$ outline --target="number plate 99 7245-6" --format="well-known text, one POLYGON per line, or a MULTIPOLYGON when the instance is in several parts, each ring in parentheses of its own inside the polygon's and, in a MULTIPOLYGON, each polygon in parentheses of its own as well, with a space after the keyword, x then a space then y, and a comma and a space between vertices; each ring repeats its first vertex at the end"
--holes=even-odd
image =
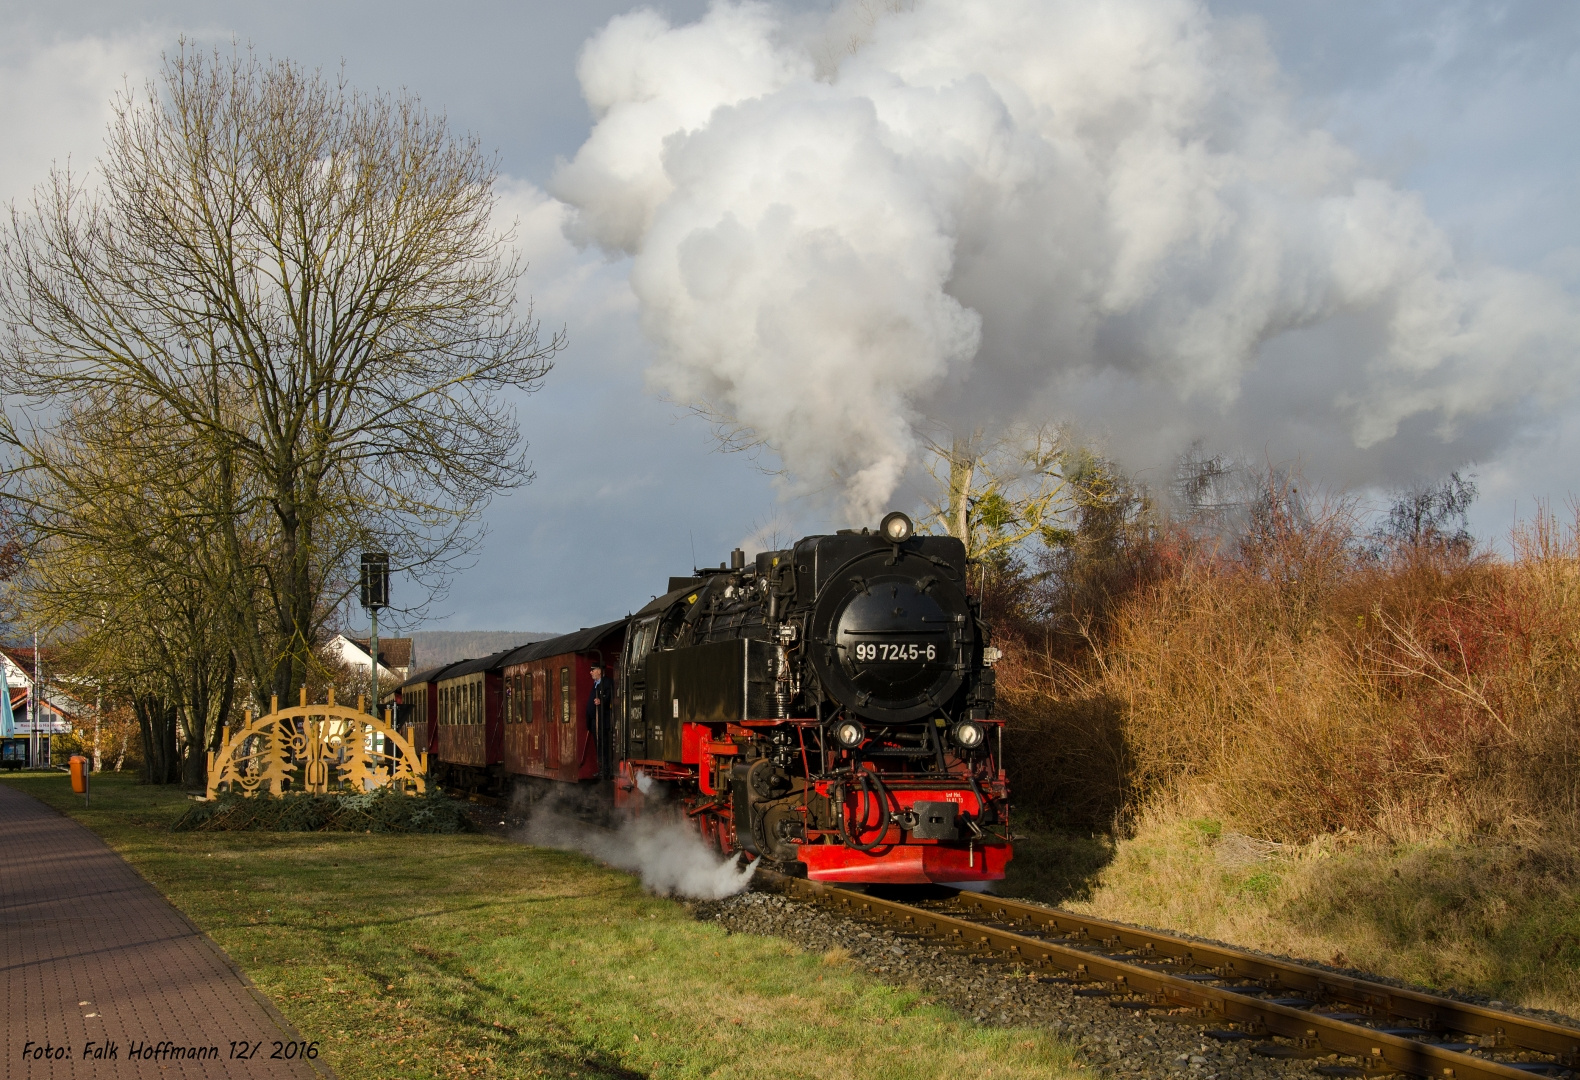
POLYGON ((938 654, 938 646, 932 643, 904 642, 860 642, 853 647, 856 661, 864 663, 909 662, 923 662, 935 660, 938 654))

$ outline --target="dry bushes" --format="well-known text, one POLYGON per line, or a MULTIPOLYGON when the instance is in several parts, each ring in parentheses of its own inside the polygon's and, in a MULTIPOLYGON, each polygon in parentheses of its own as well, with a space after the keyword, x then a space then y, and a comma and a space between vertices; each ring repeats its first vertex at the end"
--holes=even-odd
POLYGON ((1057 631, 1058 619, 1007 619, 1008 653, 1000 677, 1016 771, 1017 803, 1051 816, 1100 824, 1103 814, 1136 814, 1162 800, 1184 799, 1250 835, 1297 843, 1338 831, 1400 835, 1422 828, 1507 831, 1580 825, 1580 519, 1562 528, 1549 513, 1513 534, 1510 558, 1473 557, 1461 547, 1428 544, 1367 549, 1345 504, 1300 516, 1273 498, 1233 542, 1179 542, 1168 559, 1149 555, 1152 572, 1114 605, 1101 624, 1057 631))

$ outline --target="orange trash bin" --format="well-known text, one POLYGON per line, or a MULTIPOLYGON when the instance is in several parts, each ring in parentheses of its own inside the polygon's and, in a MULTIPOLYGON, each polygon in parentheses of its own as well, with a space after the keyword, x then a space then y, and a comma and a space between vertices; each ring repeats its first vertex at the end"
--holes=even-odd
POLYGON ((69 760, 69 764, 72 788, 75 793, 87 795, 88 791, 88 776, 90 768, 89 759, 82 755, 72 755, 69 760))

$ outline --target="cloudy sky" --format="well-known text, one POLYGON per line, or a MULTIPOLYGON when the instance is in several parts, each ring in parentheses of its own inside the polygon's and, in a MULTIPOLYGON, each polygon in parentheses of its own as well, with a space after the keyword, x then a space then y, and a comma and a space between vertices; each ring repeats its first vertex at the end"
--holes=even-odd
POLYGON ((919 432, 1011 419, 1071 422, 1143 475, 1163 477, 1170 455, 1195 437, 1230 452, 1298 462, 1312 481, 1374 492, 1470 467, 1481 484, 1477 529, 1494 537, 1536 504, 1580 493, 1580 371, 1580 7, 1552 3, 1032 1, 749 5, 512 3, 275 5, 125 1, 0 6, 0 195, 19 200, 54 162, 92 163, 115 89, 146 78, 181 34, 202 42, 250 41, 260 52, 344 72, 356 87, 411 90, 498 153, 539 317, 569 331, 571 346, 541 392, 519 403, 538 478, 490 507, 486 547, 424 625, 463 629, 570 629, 625 613, 695 563, 915 504, 919 432), (709 425, 677 404, 697 399, 741 417, 784 455, 718 453, 709 425))

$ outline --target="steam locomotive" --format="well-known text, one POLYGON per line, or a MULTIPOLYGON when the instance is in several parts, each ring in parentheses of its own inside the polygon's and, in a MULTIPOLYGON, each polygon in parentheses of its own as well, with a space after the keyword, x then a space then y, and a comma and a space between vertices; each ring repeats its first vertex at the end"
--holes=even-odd
POLYGON ((951 882, 1000 879, 1011 856, 1001 722, 993 719, 995 650, 966 587, 966 551, 957 539, 919 535, 905 514, 890 513, 879 527, 804 538, 789 549, 759 553, 750 565, 738 548, 729 563, 670 580, 666 592, 626 619, 420 674, 398 688, 399 701, 441 784, 503 794, 516 785, 547 782, 588 783, 600 780, 600 750, 611 774, 615 805, 637 813, 676 806, 721 853, 743 852, 812 879, 873 883, 951 882), (616 687, 605 748, 584 719, 594 663, 609 669, 616 687))

